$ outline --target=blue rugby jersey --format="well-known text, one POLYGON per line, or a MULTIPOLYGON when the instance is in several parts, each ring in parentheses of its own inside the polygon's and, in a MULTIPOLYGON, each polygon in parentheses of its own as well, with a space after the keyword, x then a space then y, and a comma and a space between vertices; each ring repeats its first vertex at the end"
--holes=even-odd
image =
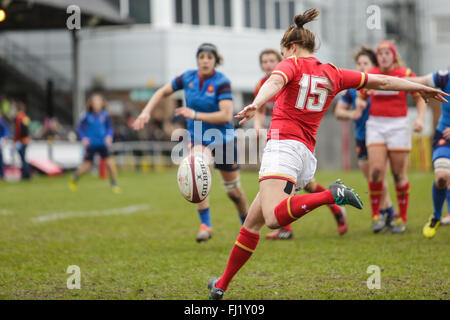
POLYGON ((90 140, 89 146, 94 147, 98 147, 105 146, 105 138, 108 136, 113 138, 113 127, 109 116, 106 111, 102 110, 97 114, 90 112, 86 112, 79 123, 77 132, 80 138, 80 139, 87 138, 90 140))
MULTIPOLYGON (((362 114, 361 118, 358 119, 354 121, 355 123, 355 138, 359 140, 365 140, 366 138, 366 122, 369 116, 370 102, 370 97, 367 104, 367 105, 362 114)), ((348 89, 345 93, 341 98, 341 102, 342 101, 350 105, 354 108, 356 108, 357 90, 353 89, 348 89)))
MULTIPOLYGON (((200 78, 197 70, 189 70, 172 80, 172 87, 174 91, 181 90, 185 91, 186 106, 198 112, 209 113, 220 111, 219 102, 223 100, 232 100, 232 94, 230 81, 220 72, 215 71, 214 74, 207 78, 200 78)), ((201 138, 200 135, 200 130, 196 131, 194 137, 194 120, 187 118, 187 130, 189 131, 192 142, 208 145, 214 142, 220 144, 232 141, 235 137, 233 126, 231 122, 223 125, 213 124, 201 121, 201 138), (208 129, 214 129, 219 130, 223 137, 223 141, 213 141, 216 139, 204 135, 208 129)), ((214 135, 214 131, 209 131, 210 134, 214 135)), ((199 121, 196 126, 199 126, 199 121)))
POLYGON ((0 139, 5 138, 3 137, 9 138, 10 134, 9 126, 7 122, 5 121, 3 117, 0 116, 0 139))
MULTIPOLYGON (((432 74, 432 78, 434 86, 439 88, 446 93, 450 93, 450 74, 448 70, 440 71, 432 74)), ((446 103, 442 103, 442 112, 437 126, 437 130, 444 131, 446 127, 450 127, 450 102, 446 103)))

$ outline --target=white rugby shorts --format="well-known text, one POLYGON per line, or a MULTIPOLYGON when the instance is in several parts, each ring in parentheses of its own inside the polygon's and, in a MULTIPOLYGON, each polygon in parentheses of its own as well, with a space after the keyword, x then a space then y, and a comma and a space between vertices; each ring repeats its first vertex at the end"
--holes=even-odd
POLYGON ((317 160, 313 154, 302 142, 295 140, 280 140, 270 139, 266 144, 262 158, 259 174, 259 181, 267 179, 280 179, 290 181, 296 185, 296 188, 303 188, 314 176, 317 165, 317 160))
POLYGON ((411 141, 412 136, 410 124, 407 117, 388 117, 370 116, 366 123, 366 146, 368 147, 372 145, 379 145, 383 144, 386 145, 387 149, 391 151, 410 151, 412 146, 411 141))

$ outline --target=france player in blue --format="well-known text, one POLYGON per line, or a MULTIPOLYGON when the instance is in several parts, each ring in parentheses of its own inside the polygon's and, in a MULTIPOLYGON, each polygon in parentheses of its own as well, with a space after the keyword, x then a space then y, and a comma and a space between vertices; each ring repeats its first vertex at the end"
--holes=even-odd
MULTIPOLYGON (((360 168, 367 180, 369 176, 368 155, 366 144, 366 122, 369 116, 370 104, 370 99, 364 111, 356 108, 356 102, 358 91, 354 89, 348 89, 336 104, 335 115, 339 120, 354 120, 355 126, 355 133, 356 151, 358 160, 358 164, 360 168)), ((380 207, 381 219, 378 218, 372 222, 372 231, 376 233, 389 226, 393 219, 394 211, 388 191, 388 185, 386 179, 384 179, 384 185, 380 207)), ((376 54, 371 48, 361 47, 355 56, 355 61, 357 70, 363 72, 367 72, 378 65, 376 54)))
POLYGON ((2 142, 7 139, 9 138, 10 134, 9 126, 5 119, 3 117, 0 110, 0 180, 2 180, 4 176, 4 165, 2 153, 2 142))
POLYGON ((83 162, 80 168, 77 169, 72 178, 69 186, 71 190, 75 191, 77 188, 77 183, 81 175, 87 172, 91 169, 95 154, 99 154, 102 159, 105 160, 110 180, 111 188, 114 193, 120 193, 120 189, 117 185, 116 178, 117 175, 111 158, 109 156, 109 152, 108 147, 112 144, 113 138, 113 127, 109 116, 106 110, 106 101, 103 96, 95 92, 88 100, 86 107, 86 111, 79 123, 77 130, 78 135, 86 149, 83 162))
MULTIPOLYGON (((176 109, 175 115, 186 117, 191 146, 189 152, 204 155, 208 153, 214 158, 215 167, 220 171, 227 195, 235 204, 242 224, 248 212, 248 204, 244 193, 240 185, 240 167, 237 161, 237 154, 236 139, 232 123, 233 110, 231 84, 224 74, 215 70, 216 66, 222 65, 222 58, 219 54, 216 46, 206 42, 198 48, 196 56, 198 69, 194 70, 189 70, 174 79, 155 92, 133 125, 135 130, 141 130, 150 119, 151 112, 158 103, 164 98, 179 90, 184 90, 186 102, 186 106, 176 109)), ((209 204, 209 196, 197 205, 198 212, 201 223, 200 229, 196 237, 197 242, 207 241, 212 233, 209 204)))
MULTIPOLYGON (((447 208, 450 213, 450 192, 449 188, 450 176, 450 102, 440 104, 442 112, 435 131, 433 142, 433 151, 432 158, 435 174, 435 180, 432 187, 433 211, 433 215, 426 224, 423 229, 423 235, 427 238, 431 239, 435 236, 437 229, 441 222, 442 208, 445 201, 447 198, 447 208)), ((409 80, 433 87, 439 88, 446 93, 450 93, 450 74, 448 70, 442 70, 425 76, 414 78, 406 78, 409 80)))

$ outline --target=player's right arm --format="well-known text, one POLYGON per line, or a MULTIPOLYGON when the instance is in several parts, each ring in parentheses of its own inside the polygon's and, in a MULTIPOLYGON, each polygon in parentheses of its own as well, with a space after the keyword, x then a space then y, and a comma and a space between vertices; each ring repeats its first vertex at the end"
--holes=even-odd
POLYGON ((285 80, 281 74, 273 73, 270 77, 264 84, 259 91, 253 102, 238 113, 234 118, 243 118, 239 123, 240 126, 252 118, 260 108, 264 105, 282 89, 285 84, 285 80))
POLYGON ((243 118, 239 123, 241 125, 251 119, 261 107, 265 104, 279 92, 280 92, 282 88, 294 78, 296 70, 296 66, 297 62, 292 58, 287 58, 282 61, 276 66, 268 80, 263 84, 253 102, 238 113, 234 118, 243 118))
POLYGON ((138 117, 134 122, 132 126, 134 130, 141 130, 150 119, 151 112, 155 107, 162 99, 171 95, 175 91, 172 85, 172 82, 169 82, 162 87, 158 89, 148 102, 138 117))
POLYGON ((432 88, 419 83, 415 83, 401 78, 384 75, 376 74, 369 74, 367 82, 364 88, 371 89, 381 90, 404 91, 415 91, 419 93, 426 102, 430 99, 434 99, 440 102, 448 102, 443 96, 450 96, 450 95, 438 89, 432 88))

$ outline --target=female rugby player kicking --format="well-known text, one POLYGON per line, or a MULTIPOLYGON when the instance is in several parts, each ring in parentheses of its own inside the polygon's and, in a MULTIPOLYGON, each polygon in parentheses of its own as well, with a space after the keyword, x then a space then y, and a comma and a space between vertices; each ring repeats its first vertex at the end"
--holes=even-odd
POLYGON ((358 89, 364 87, 371 89, 413 91, 419 92, 425 99, 434 98, 439 101, 447 101, 441 96, 446 94, 439 90, 431 88, 402 79, 381 75, 370 75, 355 71, 340 69, 330 64, 323 64, 312 56, 315 50, 315 34, 302 26, 315 19, 319 13, 316 9, 311 9, 294 17, 294 24, 287 29, 281 41, 282 55, 287 58, 278 64, 269 79, 265 82, 253 103, 244 108, 235 118, 242 118, 240 125, 253 117, 260 107, 279 92, 268 137, 269 140, 264 151, 260 172, 260 190, 250 207, 248 215, 232 250, 225 271, 219 279, 213 278, 209 280, 210 299, 221 299, 233 277, 252 255, 259 241, 261 228, 265 225, 273 229, 279 228, 295 221, 307 213, 322 205, 335 203, 339 205, 349 204, 359 209, 363 206, 357 194, 338 181, 330 185, 329 189, 322 192, 299 195, 293 195, 295 184, 302 186, 313 177, 316 166, 316 160, 313 154, 316 134, 321 120, 335 95, 340 91, 351 88, 358 89))

